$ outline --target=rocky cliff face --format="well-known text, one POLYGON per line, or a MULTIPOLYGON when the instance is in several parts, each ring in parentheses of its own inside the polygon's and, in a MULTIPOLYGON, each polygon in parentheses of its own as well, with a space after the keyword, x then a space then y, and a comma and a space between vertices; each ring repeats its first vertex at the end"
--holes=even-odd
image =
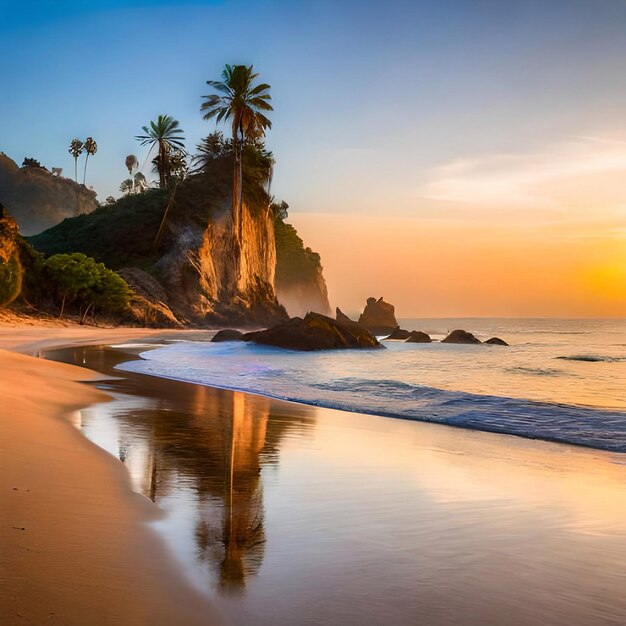
POLYGON ((196 200, 183 189, 176 199, 171 215, 166 222, 166 232, 162 249, 167 251, 155 264, 155 273, 160 277, 167 291, 171 307, 178 316, 196 322, 239 324, 270 324, 288 318, 285 309, 279 304, 274 289, 276 254, 273 221, 267 211, 259 210, 244 203, 242 218, 242 238, 239 271, 236 264, 237 247, 234 240, 229 201, 223 201, 219 209, 214 208, 209 220, 190 220, 189 216, 199 210, 197 204, 192 207, 187 204, 196 200))
POLYGON ((275 283, 275 288, 278 299, 292 316, 302 316, 311 311, 327 315, 331 314, 326 283, 323 274, 320 256, 309 248, 305 246, 294 227, 276 219, 275 224, 277 261, 275 283))
POLYGON ((23 271, 19 255, 19 248, 18 244, 19 230, 15 221, 8 213, 0 203, 0 307, 10 303, 19 295, 21 288, 23 271))
POLYGON ((30 235, 38 233, 57 224, 66 218, 93 211, 97 205, 95 192, 64 177, 54 176, 45 169, 34 167, 20 167, 4 153, 0 153, 0 202, 9 207, 23 234, 30 235))

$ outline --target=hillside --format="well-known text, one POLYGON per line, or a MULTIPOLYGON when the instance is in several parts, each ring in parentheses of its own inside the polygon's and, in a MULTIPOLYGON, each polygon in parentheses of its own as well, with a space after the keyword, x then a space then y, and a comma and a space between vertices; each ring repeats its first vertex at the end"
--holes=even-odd
POLYGON ((65 218, 91 212, 96 208, 97 204, 95 192, 67 178, 56 176, 42 167, 20 167, 6 155, 0 152, 0 203, 8 207, 19 226, 22 234, 27 235, 38 233, 56 224, 65 218))

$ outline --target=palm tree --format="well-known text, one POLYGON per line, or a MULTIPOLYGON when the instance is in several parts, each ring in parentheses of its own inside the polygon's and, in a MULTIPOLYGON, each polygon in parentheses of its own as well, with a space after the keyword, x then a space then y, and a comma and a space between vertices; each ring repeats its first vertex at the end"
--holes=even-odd
POLYGON ((85 184, 87 165, 89 156, 94 155, 97 151, 98 145, 92 137, 87 137, 84 143, 84 149, 86 153, 86 157, 84 171, 83 185, 85 184))
POLYGON ((132 178, 131 178, 124 180, 120 185, 119 190, 128 195, 132 193, 134 186, 134 182, 132 178))
POLYGON ((237 65, 225 65, 222 75, 223 81, 206 81, 212 87, 219 93, 203 96, 206 101, 201 104, 201 111, 205 112, 203 117, 207 120, 215 118, 217 123, 223 121, 231 121, 234 158, 232 216, 235 235, 239 243, 241 238, 242 188, 243 169, 242 164, 242 152, 244 143, 249 139, 262 137, 267 129, 271 127, 271 122, 262 111, 272 111, 270 91, 270 85, 263 83, 253 85, 258 74, 253 72, 253 66, 237 65))
POLYGON ((179 122, 170 116, 166 115, 159 115, 156 122, 150 122, 150 126, 141 127, 145 134, 134 137, 141 142, 141 145, 150 145, 150 152, 156 144, 158 147, 158 161, 159 183, 160 188, 164 189, 167 185, 169 156, 170 152, 177 149, 184 153, 184 137, 180 136, 184 131, 179 128, 179 122))
POLYGON ((84 144, 80 139, 76 138, 71 141, 69 148, 69 152, 73 157, 75 161, 75 182, 77 182, 77 162, 78 158, 84 149, 84 144))

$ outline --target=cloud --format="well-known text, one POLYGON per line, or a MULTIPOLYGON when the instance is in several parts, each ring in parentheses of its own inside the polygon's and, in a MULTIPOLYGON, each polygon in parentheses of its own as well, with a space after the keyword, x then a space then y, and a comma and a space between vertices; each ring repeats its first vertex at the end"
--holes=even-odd
POLYGON ((417 197, 434 201, 458 204, 477 205, 484 208, 547 210, 555 211, 580 210, 601 207, 605 209, 624 205, 626 186, 626 141, 591 137, 577 137, 560 144, 550 145, 540 152, 521 154, 496 154, 456 160, 430 170, 424 183, 416 192, 417 197))

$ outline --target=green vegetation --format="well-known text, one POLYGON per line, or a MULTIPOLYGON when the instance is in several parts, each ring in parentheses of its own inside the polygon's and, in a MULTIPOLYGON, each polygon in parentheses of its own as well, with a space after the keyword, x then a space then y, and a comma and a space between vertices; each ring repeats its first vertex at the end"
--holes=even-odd
POLYGON ((0 260, 0 306, 5 306, 11 303, 19 296, 22 286, 22 278, 23 272, 18 254, 13 254, 7 262, 0 260))
POLYGON ((145 134, 135 137, 142 145, 150 147, 150 151, 157 145, 158 153, 154 163, 159 175, 159 189, 167 189, 171 184, 171 179, 181 167, 181 160, 184 161, 185 152, 183 130, 179 128, 179 122, 170 116, 166 115, 159 115, 156 122, 150 122, 150 126, 141 127, 145 134))
POLYGON ((304 245, 303 240, 299 237, 295 228, 278 217, 275 221, 276 253, 277 251, 276 280, 277 286, 287 287, 314 279, 318 272, 322 269, 320 255, 304 245))
POLYGON ((63 253, 81 252, 114 269, 132 265, 147 270, 156 259, 157 255, 153 248, 155 239, 168 199, 167 191, 153 189, 141 194, 121 198, 113 204, 100 207, 92 213, 66 219, 56 226, 36 236, 29 238, 30 243, 38 250, 48 255, 63 253))
POLYGON ((220 93, 203 96, 205 100, 201 107, 206 120, 215 118, 216 122, 231 121, 232 127, 233 179, 232 214, 234 232, 237 241, 241 243, 241 219, 243 196, 243 151, 247 141, 261 138, 265 133, 266 129, 271 128, 271 122, 262 111, 272 111, 270 91, 270 86, 264 83, 253 85, 258 74, 253 72, 253 66, 237 65, 226 65, 222 73, 223 81, 207 81, 208 85, 220 93))
POLYGON ((83 148, 86 154, 84 170, 83 185, 85 184, 87 167, 89 156, 93 156, 97 151, 97 144, 92 137, 87 137, 87 139, 85 140, 83 148))
POLYGON ((48 281, 53 299, 60 308, 60 318, 65 313, 66 305, 78 310, 82 324, 90 311, 95 318, 96 311, 119 314, 130 301, 130 289, 123 279, 117 274, 92 258, 80 253, 59 254, 49 257, 43 264, 43 277, 48 281))

